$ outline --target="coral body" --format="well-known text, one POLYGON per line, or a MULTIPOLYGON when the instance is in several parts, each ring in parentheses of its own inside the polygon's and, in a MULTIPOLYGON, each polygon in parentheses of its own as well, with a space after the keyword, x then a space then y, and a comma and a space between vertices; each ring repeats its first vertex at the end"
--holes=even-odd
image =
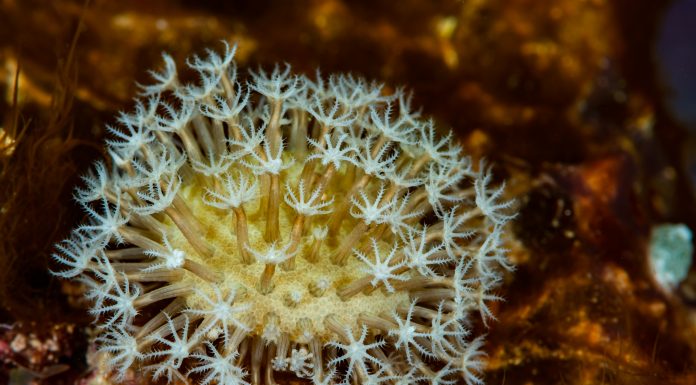
POLYGON ((386 96, 381 85, 348 75, 332 75, 327 80, 291 74, 289 67, 251 73, 246 86, 238 79, 233 49, 226 45, 224 52, 191 57, 186 65, 201 78, 197 84, 182 84, 174 61, 165 54, 163 72, 152 72, 156 84, 142 86, 144 101, 138 101, 133 113, 121 113, 108 141, 109 165, 98 161, 74 196, 88 213, 88 220, 58 246, 54 258, 64 266, 53 274, 83 282, 100 332, 98 342, 118 380, 134 367, 144 368, 156 379, 207 384, 271 384, 280 372, 317 384, 348 383, 482 383, 483 336, 472 336, 473 315, 481 315, 484 324, 493 316, 487 303, 501 299, 492 292, 500 284, 501 268, 510 269, 502 244, 512 202, 502 200, 503 187, 492 185, 491 170, 461 154, 461 149, 409 106, 410 98, 401 90, 386 96))

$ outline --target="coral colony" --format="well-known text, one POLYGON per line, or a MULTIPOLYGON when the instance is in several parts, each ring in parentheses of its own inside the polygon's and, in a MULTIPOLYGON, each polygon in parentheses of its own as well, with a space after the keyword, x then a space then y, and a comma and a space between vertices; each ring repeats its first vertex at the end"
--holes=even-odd
POLYGON ((487 305, 501 299, 493 293, 500 284, 502 269, 511 269, 503 248, 504 224, 512 218, 511 201, 502 201, 503 185, 494 185, 490 169, 462 155, 451 134, 444 136, 409 106, 409 96, 401 90, 387 96, 381 84, 344 74, 314 79, 291 73, 288 65, 251 73, 246 81, 240 80, 234 60, 235 47, 226 46, 222 55, 208 50, 206 57, 193 56, 185 64, 199 80, 183 85, 173 59, 165 54, 162 72, 151 72, 156 84, 144 86, 132 113, 120 113, 107 144, 109 163, 97 162, 74 194, 87 213, 87 220, 58 245, 54 257, 62 266, 53 274, 83 283, 98 330, 97 343, 117 381, 127 378, 130 369, 143 370, 157 381, 202 384, 273 384, 276 378, 296 377, 308 383, 407 384, 481 384, 484 365, 483 336, 472 335, 474 317, 480 317, 484 325, 494 317, 487 305))

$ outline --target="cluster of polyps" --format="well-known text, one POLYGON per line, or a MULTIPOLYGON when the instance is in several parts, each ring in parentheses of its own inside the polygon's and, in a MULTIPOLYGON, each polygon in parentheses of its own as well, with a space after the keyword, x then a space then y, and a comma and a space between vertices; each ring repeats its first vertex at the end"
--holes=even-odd
POLYGON ((430 122, 409 108, 409 99, 401 90, 386 96, 381 85, 348 75, 311 79, 291 74, 288 68, 252 73, 246 85, 238 80, 232 47, 220 55, 210 51, 205 58, 195 56, 186 63, 201 79, 195 84, 181 84, 174 61, 166 54, 163 72, 151 72, 157 84, 143 87, 144 102, 137 102, 133 112, 118 115, 119 128, 108 127, 115 139, 107 141, 110 163, 98 162, 74 195, 90 218, 59 245, 54 258, 65 266, 54 274, 82 281, 101 332, 97 340, 119 379, 132 367, 146 368, 155 379, 211 384, 272 384, 280 371, 321 385, 337 382, 370 384, 455 383, 463 379, 469 384, 481 384, 483 337, 471 336, 471 314, 479 314, 484 323, 492 316, 486 302, 500 299, 491 292, 499 285, 501 266, 509 269, 502 246, 502 226, 510 219, 509 202, 501 202, 502 186, 492 188, 490 170, 473 164, 447 136, 440 136, 430 122))

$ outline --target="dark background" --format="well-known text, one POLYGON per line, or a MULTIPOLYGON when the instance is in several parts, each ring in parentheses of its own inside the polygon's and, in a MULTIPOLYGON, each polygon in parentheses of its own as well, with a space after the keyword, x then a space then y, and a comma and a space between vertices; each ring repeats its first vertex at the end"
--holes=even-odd
POLYGON ((696 275, 694 271, 677 289, 661 290, 653 280, 645 252, 652 226, 663 223, 684 223, 696 229, 694 128, 696 91, 694 49, 696 1, 588 0, 350 1, 346 0, 246 1, 46 1, 1 0, 0 5, 0 239, 0 382, 74 383, 91 378, 96 363, 88 363, 90 320, 79 297, 79 288, 52 278, 47 272, 52 247, 83 217, 70 195, 90 161, 103 155, 104 124, 112 122, 115 112, 131 107, 137 82, 148 82, 147 69, 159 67, 161 51, 168 51, 180 64, 189 55, 221 47, 220 39, 240 44, 237 59, 241 70, 288 61, 297 72, 351 72, 384 82, 390 87, 405 85, 414 91, 414 102, 445 127, 451 127, 469 153, 493 160, 497 174, 508 180, 508 193, 520 202, 510 246, 518 271, 508 276, 502 295, 507 301, 493 306, 498 319, 489 329, 487 384, 696 384, 696 275))

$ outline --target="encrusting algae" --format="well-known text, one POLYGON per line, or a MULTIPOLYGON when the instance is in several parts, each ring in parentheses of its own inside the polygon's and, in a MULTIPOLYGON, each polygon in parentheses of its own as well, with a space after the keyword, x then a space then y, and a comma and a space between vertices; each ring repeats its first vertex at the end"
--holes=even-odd
POLYGON ((464 156, 450 134, 442 137, 431 122, 410 108, 410 96, 402 90, 385 96, 382 85, 344 74, 313 79, 291 73, 289 66, 251 73, 246 83, 239 79, 234 59, 235 47, 226 46, 222 55, 209 50, 205 58, 193 56, 186 65, 200 77, 197 84, 181 84, 175 63, 166 53, 162 72, 151 72, 156 84, 144 86, 133 112, 120 114, 108 140, 109 163, 97 162, 74 195, 90 218, 58 246, 53 258, 64 265, 53 274, 82 282, 97 320, 99 349, 105 353, 118 381, 133 367, 142 367, 156 379, 207 384, 271 384, 279 371, 314 383, 411 384, 420 382, 481 384, 484 365, 483 336, 472 335, 473 315, 480 315, 484 324, 493 317, 487 302, 501 300, 494 292, 501 282, 501 269, 512 269, 503 246, 504 226, 513 217, 512 202, 502 200, 503 186, 494 185, 489 168, 464 156))

